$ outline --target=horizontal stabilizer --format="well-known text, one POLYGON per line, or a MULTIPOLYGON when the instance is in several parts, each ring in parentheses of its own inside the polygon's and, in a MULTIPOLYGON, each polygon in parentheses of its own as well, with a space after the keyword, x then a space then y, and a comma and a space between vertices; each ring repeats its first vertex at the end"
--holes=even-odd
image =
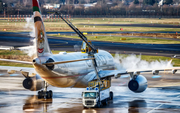
POLYGON ((95 58, 88 58, 86 59, 74 60, 67 61, 55 62, 44 63, 43 65, 49 65, 60 64, 67 63, 80 61, 89 60, 93 60, 95 58))

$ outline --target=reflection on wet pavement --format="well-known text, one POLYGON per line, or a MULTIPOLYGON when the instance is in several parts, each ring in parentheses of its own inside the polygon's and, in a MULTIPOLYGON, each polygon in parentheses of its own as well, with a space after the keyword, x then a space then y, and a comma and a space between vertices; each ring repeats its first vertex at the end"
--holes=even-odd
POLYGON ((59 88, 55 88, 51 87, 51 89, 55 91, 53 99, 38 99, 36 95, 33 95, 33 92, 27 91, 10 91, 0 92, 0 100, 1 98, 0 107, 0 113, 10 112, 17 113, 71 113, 120 113, 118 112, 127 113, 143 113, 150 112, 148 113, 155 112, 164 112, 168 113, 171 112, 176 113, 180 112, 180 108, 179 104, 180 100, 178 96, 180 95, 179 90, 173 89, 175 90, 163 89, 149 88, 146 92, 139 94, 133 93, 126 88, 124 87, 119 87, 115 86, 110 89, 114 90, 114 94, 115 94, 113 102, 109 102, 109 104, 100 108, 88 109, 83 109, 83 107, 81 101, 81 91, 84 89, 59 88), (73 90, 77 90, 72 93, 69 92, 73 90))
POLYGON ((38 110, 36 111, 40 110, 41 112, 41 110, 43 111, 47 111, 48 106, 52 105, 52 99, 38 99, 38 98, 35 94, 34 96, 30 96, 26 99, 28 100, 25 100, 25 104, 23 106, 23 111, 27 112, 32 111, 38 110))
MULTIPOLYGON (((37 92, 27 91, 29 90, 23 90, 20 88, 15 89, 9 88, 6 90, 0 90, 0 113, 56 113, 156 113, 154 112, 163 113, 168 113, 172 112, 175 113, 179 113, 180 111, 180 95, 179 88, 148 88, 145 92, 141 93, 134 93, 130 91, 127 87, 123 87, 126 85, 119 85, 120 83, 128 81, 128 79, 118 79, 113 82, 111 89, 114 93, 114 100, 110 102, 109 103, 109 104, 100 108, 86 109, 83 108, 82 103, 81 96, 81 92, 85 89, 81 88, 61 88, 49 87, 47 88, 51 90, 54 92, 53 99, 38 99, 36 95, 37 95, 37 92)), ((12 80, 12 79, 0 77, 0 85, 6 84, 3 86, 5 87, 7 83, 8 84, 12 83, 13 84, 20 84, 20 83, 22 79, 18 78, 14 79, 16 81, 12 82, 12 80), (2 81, 6 81, 6 83, 2 83, 2 81), (8 82, 9 79, 9 83, 8 82)), ((18 87, 20 87, 20 85, 13 85, 13 88, 18 87)), ((168 84, 168 82, 164 80, 167 84, 168 84)), ((152 85, 154 84, 149 84, 152 85)))

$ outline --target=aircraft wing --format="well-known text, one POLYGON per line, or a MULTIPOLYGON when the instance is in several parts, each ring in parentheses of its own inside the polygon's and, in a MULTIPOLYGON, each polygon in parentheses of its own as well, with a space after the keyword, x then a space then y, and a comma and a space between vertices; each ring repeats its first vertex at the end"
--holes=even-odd
MULTIPOLYGON (((140 73, 147 72, 152 72, 154 76, 155 75, 158 75, 159 73, 159 71, 172 71, 173 74, 175 74, 177 70, 180 70, 180 67, 172 67, 170 68, 156 69, 139 70, 138 69, 136 70, 102 70, 98 72, 99 75, 102 79, 108 77, 113 77, 117 78, 121 77, 120 78, 128 77, 132 76, 131 77, 134 75, 139 75, 140 73)), ((93 79, 94 80, 98 79, 97 78, 96 74, 93 79)), ((95 74, 94 72, 93 74, 95 74)))
POLYGON ((172 71, 173 74, 175 74, 177 70, 180 70, 180 67, 172 67, 170 68, 166 68, 152 69, 144 69, 140 70, 142 69, 131 70, 127 70, 126 69, 127 73, 135 75, 139 75, 140 73, 147 72, 152 72, 154 76, 155 75, 158 75, 160 71, 172 71))
MULTIPOLYGON (((34 68, 22 67, 7 66, 0 66, 0 70, 7 70, 7 73, 10 74, 15 74, 17 72, 21 72, 25 77, 29 76, 27 77, 32 77, 36 75, 36 72, 34 68)), ((15 60, 7 59, 0 59, 0 61, 4 61, 16 63, 28 64, 32 64, 32 62, 24 61, 15 60)))
MULTIPOLYGON (((128 74, 126 70, 102 70, 98 72, 98 73, 101 78, 112 77, 118 78, 119 77, 123 77, 123 75, 127 74, 128 74)), ((96 76, 92 79, 95 80, 97 79, 97 76, 96 76)), ((94 74, 95 74, 95 73, 94 72, 94 74)), ((127 76, 128 75, 126 75, 126 76, 127 76)))
POLYGON ((25 77, 30 76, 28 77, 32 77, 36 75, 36 72, 34 68, 22 67, 6 66, 0 66, 0 70, 4 70, 7 71, 8 74, 15 74, 17 72, 21 72, 25 77))

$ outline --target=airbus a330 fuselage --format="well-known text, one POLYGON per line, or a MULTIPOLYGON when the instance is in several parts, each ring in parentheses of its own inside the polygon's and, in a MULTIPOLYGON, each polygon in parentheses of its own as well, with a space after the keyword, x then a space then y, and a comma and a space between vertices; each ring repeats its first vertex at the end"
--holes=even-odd
POLYGON ((128 84, 128 88, 132 91, 138 93, 145 91, 147 87, 147 79, 139 73, 143 72, 151 72, 156 75, 161 71, 171 71, 174 75, 180 67, 171 67, 155 69, 135 70, 125 70, 121 69, 119 70, 115 70, 115 65, 114 60, 112 56, 109 52, 103 50, 99 50, 95 48, 79 30, 68 20, 67 21, 60 15, 61 19, 65 21, 79 36, 83 41, 81 49, 81 52, 76 52, 70 53, 62 52, 56 55, 53 55, 50 49, 43 22, 43 19, 40 10, 39 4, 37 0, 32 0, 33 6, 35 34, 35 39, 36 39, 35 43, 36 47, 34 56, 36 56, 32 62, 12 60, 6 59, 0 59, 0 61, 6 61, 20 63, 29 64, 33 64, 34 68, 16 67, 4 66, 0 66, 0 70, 6 70, 11 74, 19 71, 23 74, 25 78, 22 84, 23 84, 24 88, 33 91, 38 91, 38 98, 52 98, 53 94, 51 90, 47 91, 48 84, 57 87, 80 87, 78 88, 88 87, 88 82, 93 81, 95 86, 105 86, 105 83, 103 83, 103 79, 111 82, 111 77, 118 78, 125 74, 129 74, 130 80, 128 84), (43 89, 45 90, 40 90, 43 89))
MULTIPOLYGON (((54 55, 39 57, 34 60, 34 67, 35 69, 42 78, 43 79, 49 84, 58 87, 87 87, 88 82, 94 79, 96 74, 93 73, 94 71, 94 67, 92 61, 93 60, 89 60, 74 62, 61 64, 53 65, 42 65, 43 63, 52 62, 58 62, 71 60, 75 60, 82 59, 90 58, 93 56, 90 56, 86 53, 77 52, 71 53, 61 52, 60 54, 54 55)), ((111 70, 115 68, 114 66, 114 62, 113 58, 111 54, 105 51, 101 50, 99 50, 99 52, 95 54, 96 61, 98 66, 98 70, 111 70)))

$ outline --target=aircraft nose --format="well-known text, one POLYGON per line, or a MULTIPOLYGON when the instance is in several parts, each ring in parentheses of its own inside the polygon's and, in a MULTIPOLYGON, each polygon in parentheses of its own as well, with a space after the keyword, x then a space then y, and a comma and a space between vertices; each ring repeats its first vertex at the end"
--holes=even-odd
POLYGON ((37 57, 39 58, 35 58, 33 61, 33 64, 37 63, 38 64, 42 64, 47 62, 48 57, 37 57))
POLYGON ((33 64, 37 63, 40 64, 42 63, 39 58, 35 58, 34 60, 33 58, 33 64))

